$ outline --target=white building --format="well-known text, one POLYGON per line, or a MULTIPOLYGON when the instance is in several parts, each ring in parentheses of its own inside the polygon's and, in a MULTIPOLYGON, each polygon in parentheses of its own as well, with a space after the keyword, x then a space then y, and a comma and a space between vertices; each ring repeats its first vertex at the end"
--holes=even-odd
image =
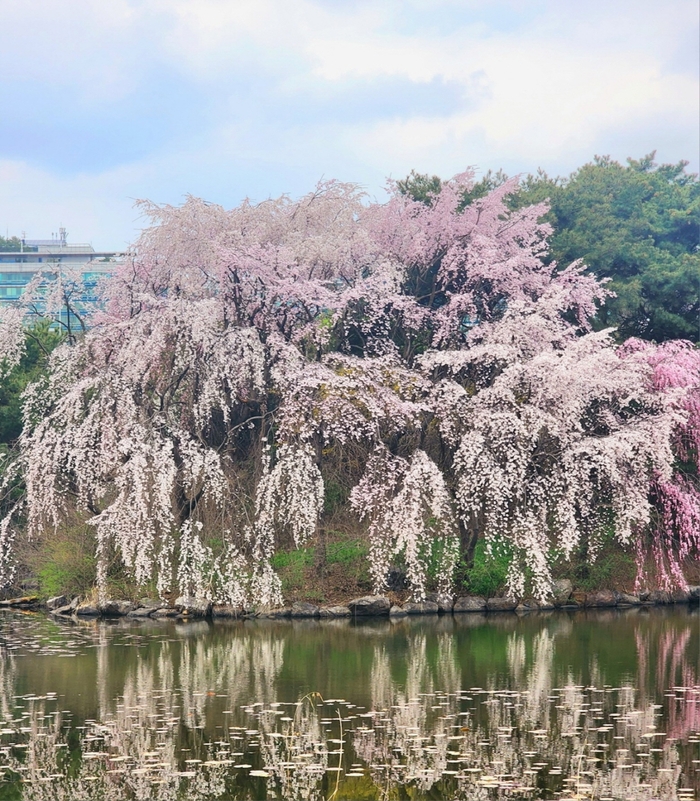
POLYGON ((48 281, 62 271, 77 270, 82 274, 84 290, 79 302, 88 304, 96 302, 95 289, 98 280, 112 270, 122 254, 112 251, 97 251, 89 244, 76 244, 68 243, 65 228, 60 228, 58 236, 48 240, 30 240, 22 239, 19 251, 0 251, 0 305, 7 305, 15 302, 20 298, 25 287, 37 272, 42 272, 48 281))

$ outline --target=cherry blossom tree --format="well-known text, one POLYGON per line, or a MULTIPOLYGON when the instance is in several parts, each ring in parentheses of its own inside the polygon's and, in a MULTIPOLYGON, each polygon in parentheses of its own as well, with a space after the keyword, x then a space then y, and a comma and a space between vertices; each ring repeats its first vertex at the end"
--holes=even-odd
MULTIPOLYGON (((281 604, 281 584, 270 563, 277 548, 322 541, 325 472, 334 454, 353 447, 365 463, 364 473, 352 476, 351 506, 368 527, 371 574, 379 591, 392 561, 403 560, 415 598, 432 588, 448 592, 459 554, 468 559, 477 537, 511 552, 510 591, 545 597, 550 590, 552 560, 582 549, 593 559, 606 531, 628 544, 638 530, 672 532, 664 542, 685 554, 691 540, 676 529, 690 530, 699 505, 690 477, 681 502, 669 491, 659 500, 659 487, 674 486, 676 460, 698 449, 697 368, 671 366, 681 359, 693 363, 695 352, 680 344, 672 351, 617 350, 608 332, 592 333, 588 322, 607 291, 577 263, 564 269, 543 262, 549 228, 539 223, 541 206, 510 211, 504 201, 517 187, 512 181, 462 208, 472 177, 467 172, 443 184, 427 204, 395 191, 387 203, 371 203, 352 185, 329 181, 296 202, 286 197, 256 205, 246 202, 230 211, 190 197, 181 207, 142 205, 153 223, 104 287, 103 309, 85 335, 55 351, 46 378, 29 389, 16 465, 27 491, 0 524, 2 564, 9 565, 9 548, 21 515, 29 537, 58 528, 76 509, 95 528, 99 586, 106 587, 108 561, 117 555, 140 583, 156 578, 159 593, 178 592, 238 604, 281 604)), ((19 341, 8 335, 0 355, 15 360, 19 341)), ((16 332, 18 318, 0 322, 16 332)))

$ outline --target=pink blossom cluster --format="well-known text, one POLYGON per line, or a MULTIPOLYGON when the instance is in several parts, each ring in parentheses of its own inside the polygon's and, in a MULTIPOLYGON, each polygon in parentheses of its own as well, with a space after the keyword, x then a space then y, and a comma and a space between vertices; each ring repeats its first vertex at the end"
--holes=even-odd
MULTIPOLYGON (((511 554, 510 591, 546 597, 550 591, 552 561, 585 546, 592 559, 611 530, 622 544, 647 531, 650 551, 663 553, 670 582, 683 584, 682 562, 700 551, 700 500, 694 472, 679 464, 696 461, 700 439, 700 357, 685 343, 615 345, 610 332, 592 332, 590 321, 607 290, 578 263, 562 269, 544 261, 549 227, 541 223, 542 206, 510 211, 505 200, 517 187, 512 181, 462 209, 463 193, 473 179, 467 172, 446 183, 429 204, 395 192, 387 203, 371 203, 352 185, 326 181, 297 202, 285 197, 255 205, 247 201, 231 211, 190 197, 181 207, 142 205, 153 221, 134 248, 134 256, 104 285, 104 307, 85 336, 54 351, 47 376, 27 391, 24 430, 16 458, 27 489, 18 505, 0 523, 0 564, 9 565, 14 519, 26 513, 28 537, 60 527, 71 510, 83 510, 95 530, 103 585, 110 556, 117 553, 139 582, 156 578, 161 594, 171 590, 234 603, 280 604, 282 586, 270 563, 280 543, 312 543, 323 525, 326 466, 329 455, 350 448, 364 455, 364 473, 354 478, 351 506, 368 527, 371 575, 381 590, 391 564, 402 560, 415 597, 423 598, 431 581, 439 591, 449 592, 457 559, 482 536, 490 547, 506 541, 511 554)), ((21 354, 20 311, 0 317, 0 356, 9 367, 21 354)))

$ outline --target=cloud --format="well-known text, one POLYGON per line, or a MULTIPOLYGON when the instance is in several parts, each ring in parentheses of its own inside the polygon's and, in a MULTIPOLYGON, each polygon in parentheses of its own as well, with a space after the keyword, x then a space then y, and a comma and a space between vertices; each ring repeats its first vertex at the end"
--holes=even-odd
POLYGON ((540 166, 553 173, 569 172, 600 152, 621 159, 657 149, 660 160, 688 159, 698 169, 698 10, 694 0, 669 0, 663 5, 647 0, 489 0, 116 0, 71 0, 8 0, 0 6, 0 28, 11 32, 0 51, 0 88, 6 107, 5 124, 0 127, 0 156, 4 179, 0 205, 0 226, 41 236, 62 221, 73 231, 92 229, 113 246, 133 237, 133 197, 178 203, 189 192, 232 206, 244 197, 307 191, 321 175, 356 181, 379 193, 387 173, 399 177, 414 168, 447 176, 469 165, 525 173, 540 166))

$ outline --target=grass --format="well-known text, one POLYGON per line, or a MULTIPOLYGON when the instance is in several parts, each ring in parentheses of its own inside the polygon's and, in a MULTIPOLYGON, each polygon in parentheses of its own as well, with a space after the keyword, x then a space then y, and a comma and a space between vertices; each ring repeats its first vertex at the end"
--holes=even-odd
POLYGON ((480 540, 475 547, 472 565, 467 566, 462 562, 458 568, 456 585, 469 594, 488 598, 496 595, 505 587, 510 556, 505 550, 494 550, 491 555, 487 552, 485 540, 480 540))
POLYGON ((344 538, 339 532, 329 531, 328 536, 331 541, 326 544, 326 577, 320 577, 315 569, 315 550, 313 546, 277 552, 272 558, 271 564, 281 578, 283 595, 289 599, 301 598, 305 600, 321 602, 327 600, 327 595, 335 590, 334 584, 340 581, 353 587, 369 587, 369 574, 367 558, 368 546, 360 540, 344 538))

